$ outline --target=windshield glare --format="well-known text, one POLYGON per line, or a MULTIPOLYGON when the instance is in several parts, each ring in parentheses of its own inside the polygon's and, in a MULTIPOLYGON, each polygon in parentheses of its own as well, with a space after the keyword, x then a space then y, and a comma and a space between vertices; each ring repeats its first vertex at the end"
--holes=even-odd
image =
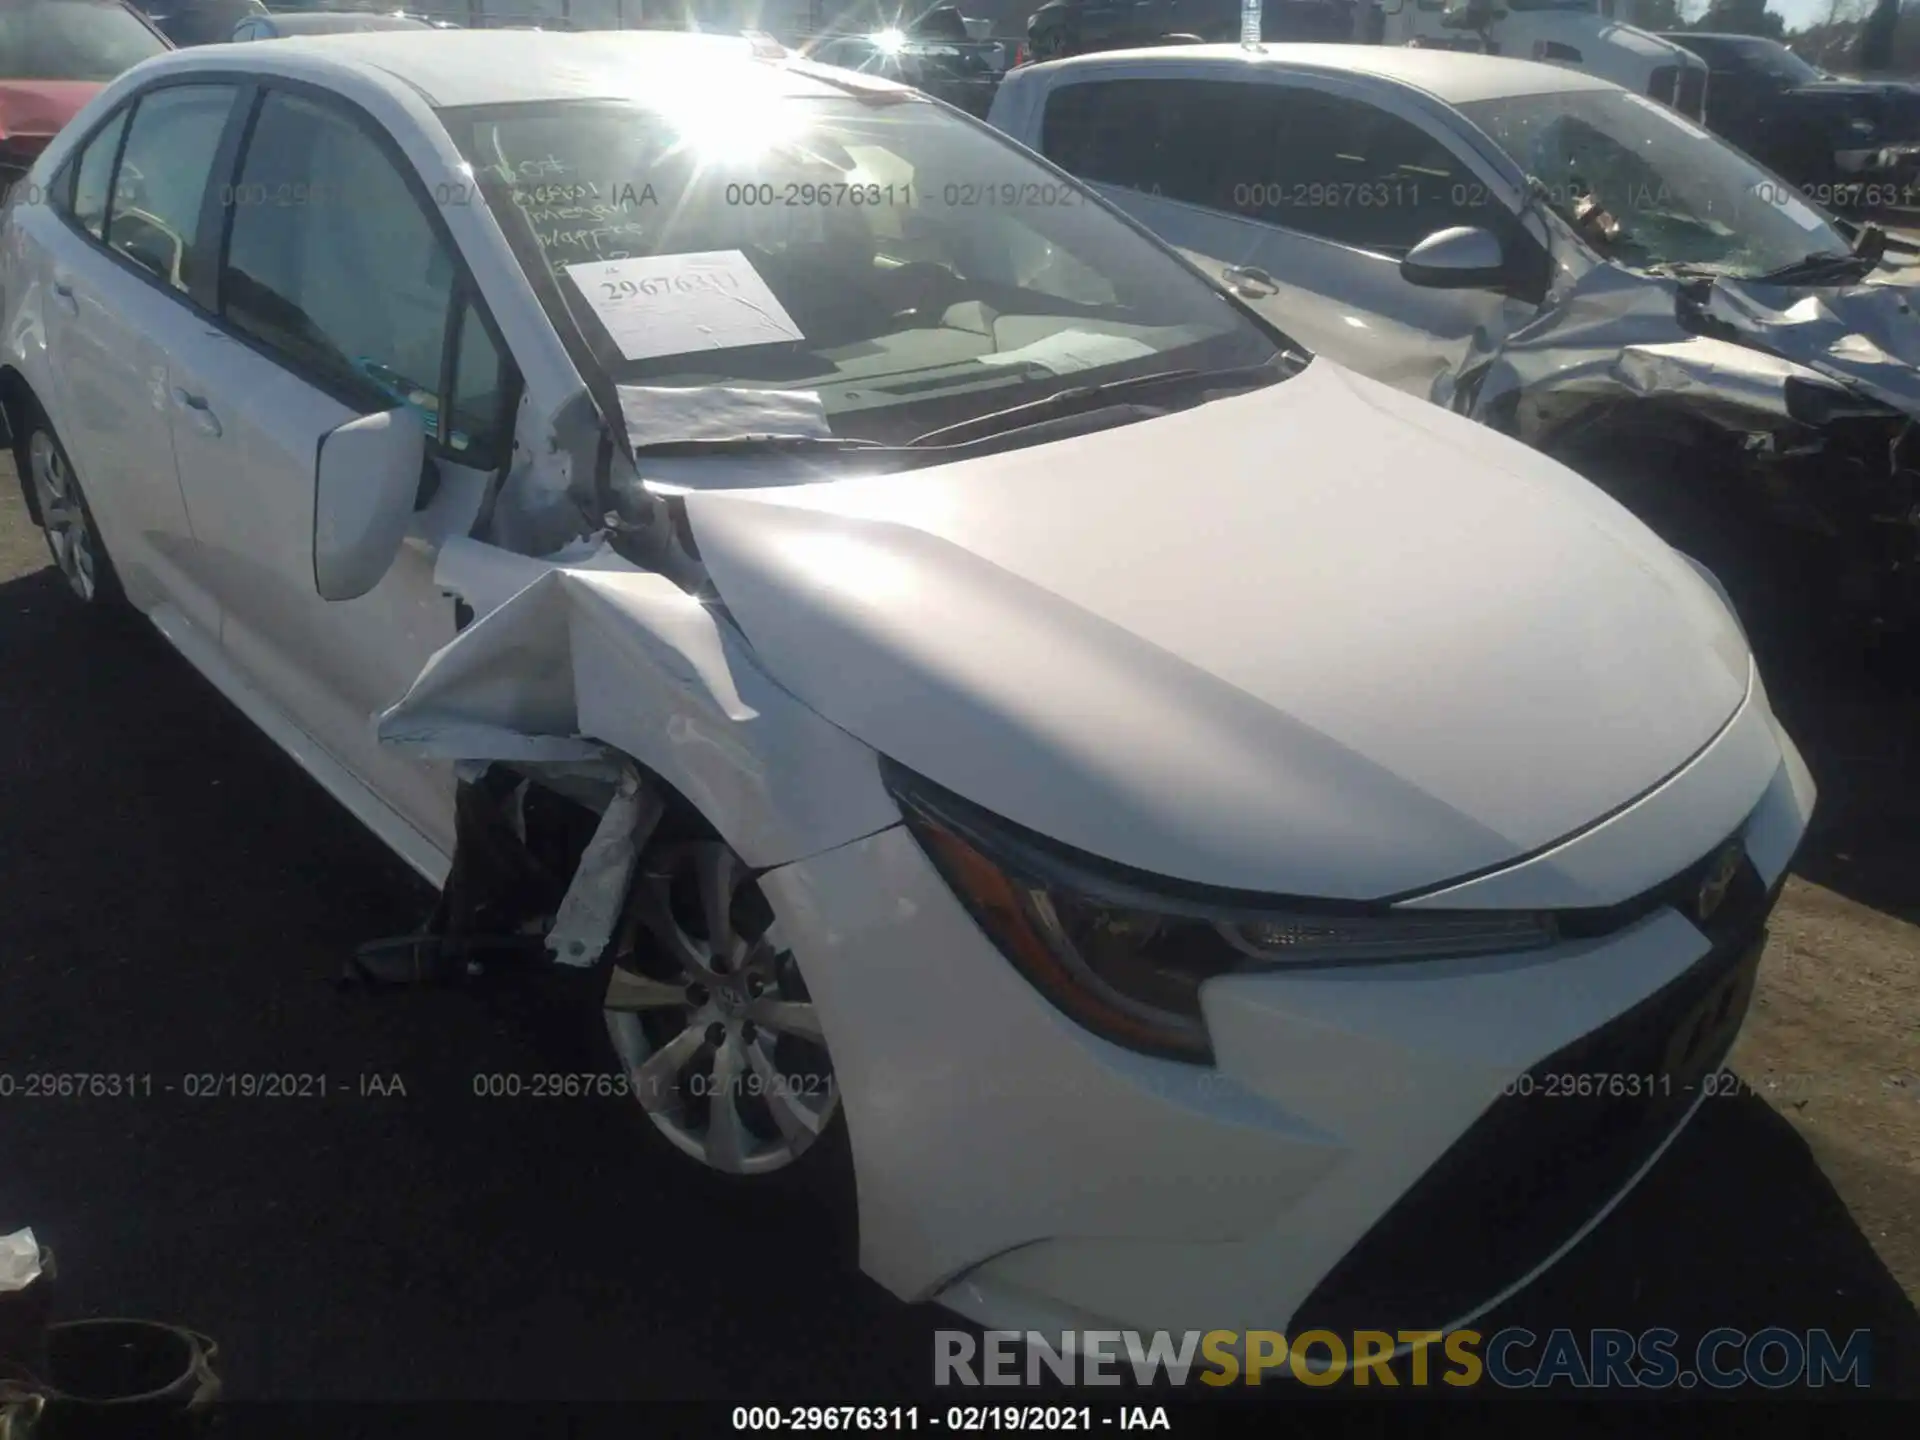
POLYGON ((1850 243, 1828 218, 1801 199, 1792 186, 1660 103, 1620 92, 1572 92, 1467 103, 1458 107, 1542 185, 1553 207, 1573 224, 1582 199, 1590 196, 1619 226, 1610 239, 1598 239, 1592 226, 1578 226, 1603 253, 1632 266, 1693 265, 1752 279, 1817 254, 1848 255, 1850 243))
POLYGON ((0 8, 0 79, 106 82, 134 65, 169 48, 140 19, 119 4, 100 0, 12 0, 0 8))
POLYGON ((599 365, 621 384, 817 391, 834 435, 892 443, 1040 397, 1063 387, 1177 369, 1260 365, 1277 354, 1274 338, 1149 239, 1109 213, 1076 184, 1038 165, 992 132, 918 99, 881 104, 845 97, 753 97, 723 83, 698 102, 524 104, 446 113, 445 118, 556 324, 572 313, 599 365))

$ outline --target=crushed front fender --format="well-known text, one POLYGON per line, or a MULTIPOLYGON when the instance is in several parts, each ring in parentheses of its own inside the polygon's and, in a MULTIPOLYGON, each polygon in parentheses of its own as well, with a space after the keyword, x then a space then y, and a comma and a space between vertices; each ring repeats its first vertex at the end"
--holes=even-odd
POLYGON ((527 559, 469 539, 446 546, 435 579, 474 608, 477 619, 432 657, 403 698, 377 718, 380 741, 425 758, 533 764, 593 763, 611 749, 633 760, 692 804, 749 866, 764 869, 807 857, 898 823, 898 810, 881 785, 874 753, 768 679, 724 613, 661 576, 628 564, 602 548, 564 562, 527 559))

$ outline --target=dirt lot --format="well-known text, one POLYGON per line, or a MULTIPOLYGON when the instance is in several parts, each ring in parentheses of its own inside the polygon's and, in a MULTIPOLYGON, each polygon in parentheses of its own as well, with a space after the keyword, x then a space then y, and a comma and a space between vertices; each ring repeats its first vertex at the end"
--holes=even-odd
MULTIPOLYGON (((643 1165, 621 1103, 479 1099, 474 1076, 599 1068, 590 995, 562 982, 368 998, 332 986, 353 943, 407 929, 424 910, 424 889, 149 632, 95 627, 74 611, 6 475, 0 475, 0 975, 0 1070, 151 1074, 155 1092, 136 1100, 0 1100, 0 1233, 30 1222, 59 1250, 65 1312, 173 1317, 220 1337, 234 1396, 279 1399, 793 1397, 869 1400, 922 1387, 938 1312, 901 1306, 829 1256, 818 1215, 761 1213, 731 1193, 643 1165), (187 1100, 181 1078, 254 1070, 327 1076, 325 1100, 187 1100)), ((1652 1175, 1570 1258, 1483 1327, 1786 1328, 1874 1332, 1874 1393, 1920 1393, 1920 699, 1887 699, 1836 666, 1770 681, 1824 788, 1818 821, 1775 924, 1758 1000, 1735 1063, 1759 1094, 1712 1101, 1652 1175)))

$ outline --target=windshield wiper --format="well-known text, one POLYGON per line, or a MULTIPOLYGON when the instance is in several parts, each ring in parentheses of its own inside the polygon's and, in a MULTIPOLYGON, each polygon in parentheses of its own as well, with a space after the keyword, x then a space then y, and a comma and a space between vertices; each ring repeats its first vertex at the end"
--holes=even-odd
POLYGON ((1798 260, 1753 278, 1759 283, 1801 283, 1863 275, 1879 263, 1879 256, 1862 253, 1837 254, 1831 251, 1812 252, 1798 260))
POLYGON ((712 454, 822 452, 829 453, 900 449, 882 442, 852 437, 808 435, 742 434, 738 435, 662 441, 633 446, 633 455, 680 456, 696 456, 712 454))
POLYGON ((1288 365, 1304 364, 1305 357, 1284 350, 1260 365, 1209 370, 1182 368, 1059 390, 1033 401, 995 411, 921 434, 901 444, 860 438, 825 435, 740 433, 734 435, 660 441, 635 445, 631 453, 637 456, 686 456, 754 454, 854 454, 878 458, 891 455, 923 462, 936 457, 929 453, 944 450, 961 451, 1009 432, 1082 412, 1114 406, 1119 396, 1167 386, 1196 385, 1205 390, 1250 389, 1280 379, 1288 365))
POLYGON ((957 444, 1081 412, 1108 407, 1121 397, 1162 388, 1199 388, 1203 390, 1251 389, 1278 380, 1285 372, 1284 365, 1299 357, 1284 351, 1260 365, 1204 370, 1188 367, 1111 380, 1099 384, 1067 387, 1037 399, 926 432, 907 442, 910 447, 957 444))
POLYGON ((1758 277, 1763 282, 1802 282, 1828 277, 1837 278, 1856 271, 1855 278, 1863 276, 1874 268, 1886 254, 1888 238, 1881 226, 1869 222, 1860 225, 1852 237, 1849 254, 1841 255, 1828 251, 1814 252, 1793 263, 1758 277))
POLYGON ((1729 276, 1730 272, 1723 266, 1697 262, 1665 261, 1642 266, 1648 273, 1686 277, 1705 277, 1720 278, 1729 276))

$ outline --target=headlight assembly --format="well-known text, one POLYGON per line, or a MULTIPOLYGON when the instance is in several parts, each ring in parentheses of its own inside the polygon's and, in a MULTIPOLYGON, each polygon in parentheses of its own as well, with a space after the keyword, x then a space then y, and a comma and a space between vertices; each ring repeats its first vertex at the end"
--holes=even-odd
POLYGON ((887 762, 885 779, 921 848, 998 948, 1052 1004, 1098 1035, 1137 1051, 1202 1063, 1213 1057, 1200 1006, 1200 986, 1213 976, 1280 969, 1427 960, 1528 950, 1553 944, 1558 934, 1552 915, 1528 912, 1404 912, 1365 903, 1299 901, 1243 895, 1138 875, 1034 836, 887 762))

